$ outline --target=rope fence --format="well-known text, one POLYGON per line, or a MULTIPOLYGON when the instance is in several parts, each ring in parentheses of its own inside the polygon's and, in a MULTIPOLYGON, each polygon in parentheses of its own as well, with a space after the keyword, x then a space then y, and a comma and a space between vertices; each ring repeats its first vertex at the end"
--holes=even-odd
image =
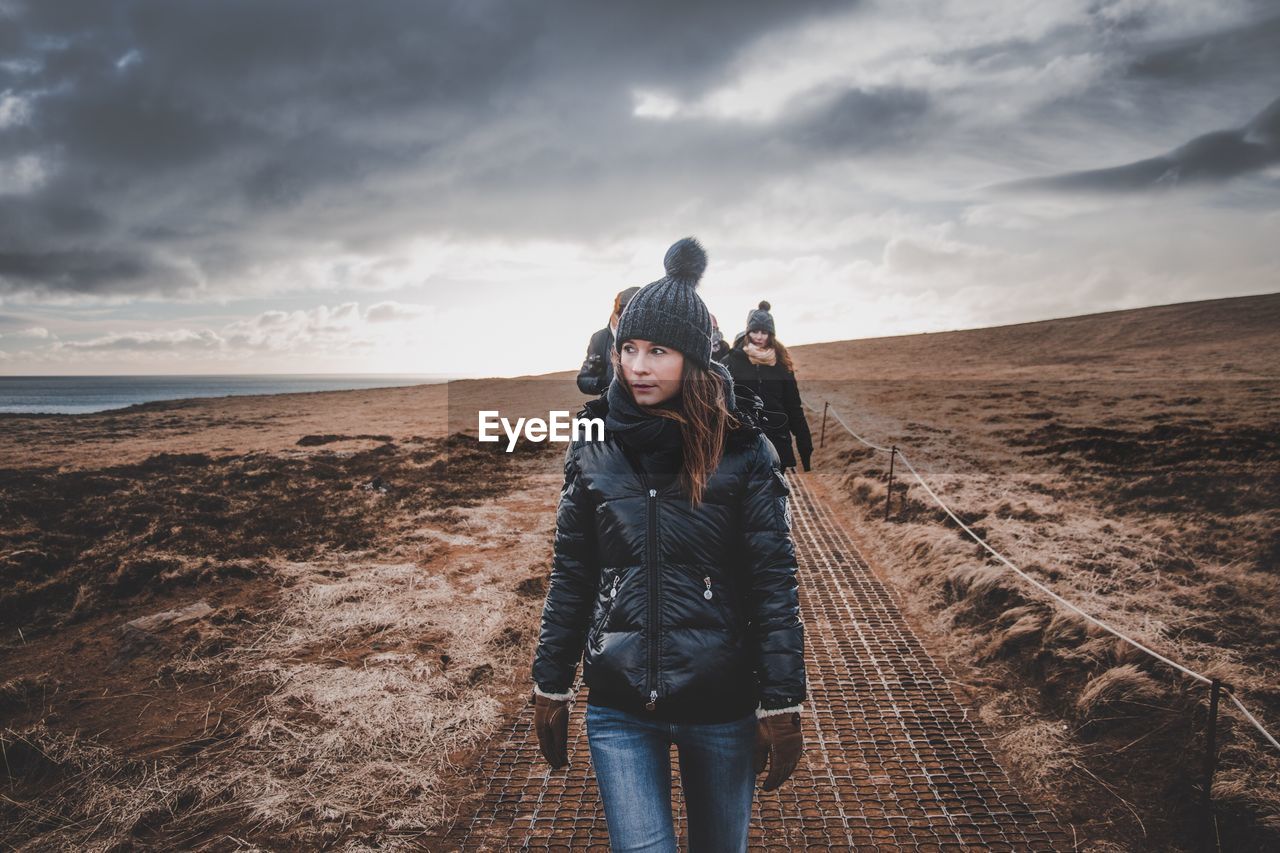
POLYGON ((1046 586, 1022 570, 963 522, 920 475, 902 450, 895 445, 884 446, 871 442, 853 430, 833 407, 824 399, 821 411, 802 397, 801 403, 815 413, 822 411, 822 421, 820 445, 825 442, 826 421, 829 414, 857 441, 874 451, 890 454, 889 493, 886 497, 885 519, 889 519, 889 509, 892 496, 893 468, 895 458, 900 459, 923 489, 946 514, 990 555, 1023 579, 1061 605, 1078 614, 1091 623, 1196 681, 1208 685, 1210 689, 1210 710, 1207 735, 1207 749, 1203 801, 1208 806, 1213 774, 1216 763, 1216 721, 1219 693, 1224 694, 1266 741, 1280 751, 1280 743, 1245 706, 1230 688, 1219 680, 1195 671, 1155 651, 1095 617, 1046 586))

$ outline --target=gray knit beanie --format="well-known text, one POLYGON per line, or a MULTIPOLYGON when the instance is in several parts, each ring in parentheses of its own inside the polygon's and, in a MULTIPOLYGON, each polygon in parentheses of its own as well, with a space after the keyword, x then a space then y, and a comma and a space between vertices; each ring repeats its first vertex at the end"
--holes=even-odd
POLYGON ((709 368, 714 338, 710 312, 695 290, 708 262, 705 251, 694 237, 680 239, 668 249, 664 259, 665 277, 644 286, 633 296, 620 317, 614 347, 620 352, 624 341, 638 339, 668 346, 679 351, 704 369, 709 368))
POLYGON ((766 331, 771 334, 776 334, 773 316, 769 313, 771 306, 769 302, 762 300, 757 308, 748 313, 747 331, 766 331))

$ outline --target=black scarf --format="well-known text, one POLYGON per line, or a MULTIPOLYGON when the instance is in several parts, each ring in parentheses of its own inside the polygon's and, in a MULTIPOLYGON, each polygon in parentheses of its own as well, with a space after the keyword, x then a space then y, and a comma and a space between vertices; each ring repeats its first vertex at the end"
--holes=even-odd
MULTIPOLYGON (((605 419, 606 429, 615 434, 655 486, 665 485, 678 475, 683 459, 681 426, 677 421, 644 411, 634 400, 616 373, 607 390, 608 410, 605 419)), ((672 408, 678 404, 677 397, 655 408, 672 408)))
MULTIPOLYGON (((605 418, 606 429, 615 434, 656 486, 668 483, 679 474, 683 461, 682 438, 682 426, 674 420, 644 411, 634 400, 616 373, 606 392, 608 408, 605 418)), ((710 369, 725 383, 726 401, 729 409, 740 417, 746 415, 736 404, 733 381, 727 369, 713 360, 710 369)), ((674 408, 679 406, 679 397, 675 397, 654 408, 674 408)))

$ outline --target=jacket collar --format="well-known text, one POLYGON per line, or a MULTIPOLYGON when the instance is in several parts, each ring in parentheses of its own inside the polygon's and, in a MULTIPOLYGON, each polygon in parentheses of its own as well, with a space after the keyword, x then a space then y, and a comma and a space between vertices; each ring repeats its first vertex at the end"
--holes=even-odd
MULTIPOLYGON (((755 436, 761 433, 764 404, 762 399, 748 387, 734 383, 729 378, 727 387, 732 392, 728 399, 730 409, 742 424, 741 428, 730 431, 725 444, 735 446, 754 442, 755 436)), ((612 432, 608 418, 610 410, 609 395, 607 391, 585 402, 579 414, 591 418, 598 417, 606 421, 606 430, 612 432)), ((712 361, 713 369, 717 367, 724 377, 728 377, 728 372, 722 364, 712 361)), ((615 375, 614 384, 618 381, 615 375)))

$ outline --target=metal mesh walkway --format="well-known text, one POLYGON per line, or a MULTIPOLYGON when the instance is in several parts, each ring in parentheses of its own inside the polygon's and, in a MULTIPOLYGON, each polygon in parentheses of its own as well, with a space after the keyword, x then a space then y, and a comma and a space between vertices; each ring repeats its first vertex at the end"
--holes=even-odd
MULTIPOLYGON (((801 477, 788 476, 793 489, 792 516, 800 573, 800 603, 805 629, 809 698, 803 715, 806 751, 792 778, 777 792, 756 791, 751 832, 752 850, 1071 850, 1070 839, 1050 813, 1031 809, 1015 791, 984 744, 982 727, 969 720, 944 678, 854 544, 801 477)), ((583 721, 586 691, 581 690, 571 718, 568 770, 551 772, 539 754, 530 711, 520 714, 483 758, 479 776, 488 787, 476 813, 431 849, 496 850, 517 849, 608 850, 607 828, 590 767, 583 721)), ((681 849, 686 849, 676 757, 673 750, 673 807, 681 849)))

